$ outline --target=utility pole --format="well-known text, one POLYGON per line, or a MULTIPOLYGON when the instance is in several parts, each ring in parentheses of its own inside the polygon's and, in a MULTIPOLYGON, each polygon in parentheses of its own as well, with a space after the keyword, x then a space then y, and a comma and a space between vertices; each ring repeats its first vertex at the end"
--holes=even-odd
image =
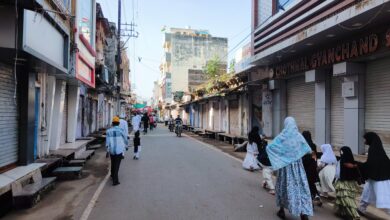
MULTIPOLYGON (((136 30, 135 32, 135 27, 137 26, 134 21, 134 10, 133 13, 133 21, 129 24, 123 24, 121 22, 121 0, 118 0, 118 22, 117 41, 117 61, 116 59, 117 67, 117 115, 120 115, 121 111, 121 104, 120 99, 121 85, 118 83, 122 82, 123 75, 122 77, 122 75, 120 65, 121 67, 121 51, 122 53, 121 37, 128 37, 126 41, 125 43, 124 41, 123 48, 130 38, 138 38, 139 34, 136 30), (122 24, 125 28, 126 29, 123 29, 124 34, 121 33, 122 24)), ((134 4, 133 7, 134 9, 134 4)))
POLYGON ((118 0, 118 22, 117 45, 117 86, 117 114, 119 117, 121 109, 120 97, 121 85, 120 86, 121 78, 121 72, 120 68, 121 62, 121 0, 118 0))

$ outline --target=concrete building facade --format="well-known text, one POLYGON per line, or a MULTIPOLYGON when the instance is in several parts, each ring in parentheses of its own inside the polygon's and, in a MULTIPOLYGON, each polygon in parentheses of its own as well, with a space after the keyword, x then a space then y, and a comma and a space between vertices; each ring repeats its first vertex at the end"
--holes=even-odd
POLYGON ((227 38, 213 37, 207 30, 198 30, 187 28, 171 28, 165 32, 163 48, 164 48, 164 53, 163 62, 161 66, 162 76, 162 88, 163 100, 165 105, 172 106, 178 110, 178 106, 175 106, 174 96, 180 94, 179 96, 187 95, 194 90, 196 86, 206 81, 203 71, 208 61, 217 57, 226 65, 227 53, 228 42, 227 38))
POLYGON ((300 131, 307 130, 311 131, 317 145, 329 143, 336 147, 348 146, 352 148, 354 153, 362 154, 366 153, 363 137, 365 132, 373 131, 379 134, 387 151, 390 152, 390 109, 389 88, 390 29, 387 22, 390 18, 390 2, 381 0, 345 1, 290 1, 284 5, 279 1, 267 1, 253 0, 252 9, 252 55, 250 68, 245 72, 250 75, 261 74, 261 92, 268 95, 268 100, 262 103, 264 117, 270 119, 270 137, 277 135, 283 127, 283 121, 286 116, 292 116, 296 118, 300 131), (264 112, 266 104, 271 104, 271 111, 264 112))

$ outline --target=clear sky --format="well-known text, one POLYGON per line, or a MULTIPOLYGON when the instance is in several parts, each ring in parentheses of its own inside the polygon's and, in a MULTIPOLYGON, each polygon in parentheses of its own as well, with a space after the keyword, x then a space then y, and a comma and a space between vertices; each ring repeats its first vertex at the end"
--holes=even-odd
MULTIPOLYGON (((183 28, 187 26, 196 29, 208 29, 213 36, 222 37, 227 37, 229 41, 229 60, 233 58, 237 49, 241 47, 250 40, 249 36, 251 29, 251 0, 122 0, 122 23, 130 23, 134 19, 137 25, 136 29, 139 33, 138 39, 130 39, 127 44, 130 61, 131 75, 132 82, 135 86, 135 92, 143 98, 148 99, 152 96, 153 86, 153 81, 160 79, 160 74, 159 67, 163 52, 163 34, 161 30, 163 26, 183 28), (140 63, 138 57, 143 57, 140 63), (245 41, 238 45, 245 37, 245 41)), ((117 23, 118 0, 96 0, 101 4, 104 15, 111 21, 117 23)))

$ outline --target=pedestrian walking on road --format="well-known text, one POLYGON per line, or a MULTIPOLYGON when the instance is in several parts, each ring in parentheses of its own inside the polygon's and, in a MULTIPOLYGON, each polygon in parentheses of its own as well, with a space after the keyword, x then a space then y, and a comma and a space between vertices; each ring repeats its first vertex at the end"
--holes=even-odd
POLYGON ((242 165, 244 169, 251 170, 249 171, 254 171, 260 169, 259 165, 257 163, 257 158, 259 151, 258 152, 258 147, 255 141, 255 137, 253 133, 249 133, 248 138, 248 142, 246 148, 247 153, 246 154, 245 158, 242 165))
POLYGON ((123 131, 127 139, 129 139, 128 124, 126 120, 126 117, 124 113, 123 112, 120 116, 120 122, 119 126, 123 131))
POLYGON ((132 123, 132 128, 133 132, 139 131, 140 129, 141 120, 141 116, 135 112, 134 114, 133 112, 132 123))
POLYGON ((134 160, 138 160, 140 156, 141 146, 140 133, 141 132, 137 131, 136 130, 133 142, 134 146, 134 156, 133 158, 134 160))
POLYGON ((149 124, 149 120, 148 113, 144 113, 144 116, 142 118, 143 125, 144 131, 143 129, 144 134, 147 134, 149 124))
POLYGON ((335 192, 335 189, 333 185, 333 182, 335 178, 337 161, 331 145, 329 144, 322 144, 321 147, 322 155, 318 163, 319 176, 320 180, 321 188, 321 195, 324 197, 328 197, 328 193, 333 192, 335 192))
POLYGON ((149 120, 150 130, 151 132, 154 128, 154 117, 151 115, 149 115, 149 120))
POLYGON ((361 219, 357 211, 357 205, 355 200, 359 192, 359 187, 358 182, 361 178, 360 173, 357 167, 357 164, 354 159, 352 152, 350 148, 345 146, 340 149, 340 160, 337 166, 336 178, 337 180, 335 184, 336 195, 336 199, 335 204, 336 214, 344 219, 352 220, 356 220, 361 219))
POLYGON ((319 176, 317 170, 317 151, 316 149, 317 147, 312 140, 311 133, 308 131, 304 131, 302 134, 312 151, 312 152, 305 155, 302 159, 303 165, 305 169, 306 174, 313 202, 320 206, 322 206, 322 204, 316 185, 319 181, 319 176))
POLYGON ((254 126, 248 136, 252 138, 256 144, 257 144, 259 153, 257 157, 257 161, 260 165, 262 168, 263 183, 262 184, 264 189, 269 190, 268 192, 273 195, 275 195, 275 188, 272 177, 273 173, 270 160, 269 159, 266 150, 267 145, 267 141, 261 138, 260 134, 260 129, 258 126, 254 126))
POLYGON ((359 211, 363 214, 365 213, 368 205, 371 204, 375 206, 380 209, 384 209, 390 216, 390 160, 386 154, 382 142, 380 138, 375 132, 369 132, 364 135, 365 140, 365 144, 369 145, 367 161, 363 164, 359 164, 359 168, 362 172, 363 176, 367 179, 364 188, 360 204, 359 211))
POLYGON ((128 145, 128 140, 122 129, 119 127, 120 121, 119 117, 114 117, 112 121, 112 123, 113 127, 107 130, 106 135, 106 142, 107 152, 109 155, 111 159, 111 175, 113 182, 113 186, 120 184, 119 181, 118 174, 121 161, 124 157, 124 153, 126 148, 128 145))
POLYGON ((276 198, 277 206, 280 208, 276 215, 282 219, 286 218, 284 208, 288 209, 293 216, 300 216, 302 220, 308 219, 308 216, 313 216, 313 209, 310 191, 306 175, 301 158, 312 151, 303 136, 300 134, 294 118, 290 117, 287 117, 284 122, 284 128, 280 134, 269 144, 266 150, 272 165, 273 170, 277 170, 276 193, 276 198))

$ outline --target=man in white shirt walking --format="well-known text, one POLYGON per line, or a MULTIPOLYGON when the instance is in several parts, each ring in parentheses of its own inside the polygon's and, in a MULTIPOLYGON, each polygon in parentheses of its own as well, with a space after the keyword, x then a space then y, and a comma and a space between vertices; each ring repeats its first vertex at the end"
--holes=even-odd
POLYGON ((132 129, 134 133, 139 130, 140 130, 141 116, 139 114, 135 113, 134 112, 132 119, 132 128, 134 129, 132 129))

